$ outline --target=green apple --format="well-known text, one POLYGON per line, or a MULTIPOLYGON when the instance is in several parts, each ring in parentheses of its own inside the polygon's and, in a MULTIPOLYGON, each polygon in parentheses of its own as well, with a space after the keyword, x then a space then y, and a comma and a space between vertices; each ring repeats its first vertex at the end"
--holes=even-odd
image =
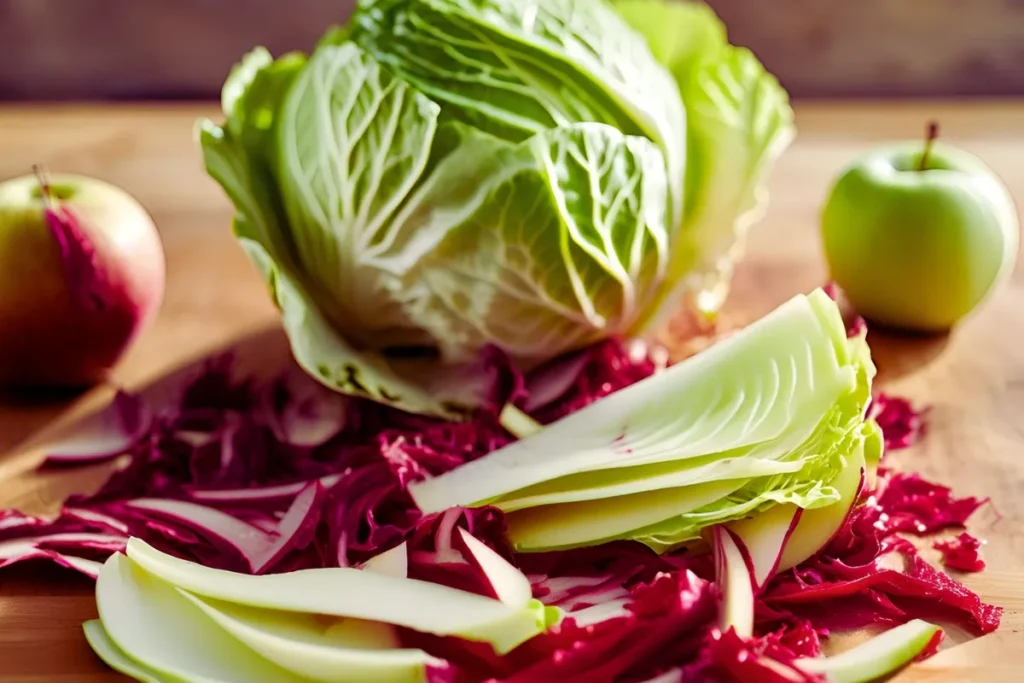
POLYGON ((927 332, 946 331, 979 305, 1013 271, 1019 243, 1019 221, 1012 197, 998 177, 980 158, 949 145, 934 143, 934 130, 925 144, 906 143, 872 151, 848 166, 834 185, 823 211, 821 225, 824 251, 831 274, 858 312, 870 321, 896 328, 927 332))
POLYGON ((55 176, 27 175, 0 183, 0 386, 83 386, 102 381, 146 324, 154 318, 162 300, 165 274, 164 253, 155 225, 139 202, 122 189, 97 179, 75 175, 55 176))

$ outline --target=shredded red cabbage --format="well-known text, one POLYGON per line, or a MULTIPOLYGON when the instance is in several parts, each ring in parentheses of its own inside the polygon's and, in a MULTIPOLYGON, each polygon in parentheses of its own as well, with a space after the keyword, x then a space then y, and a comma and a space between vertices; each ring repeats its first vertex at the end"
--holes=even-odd
POLYGON ((927 534, 949 528, 962 527, 970 516, 986 501, 974 498, 954 498, 948 488, 925 481, 918 476, 881 470, 877 489, 854 510, 844 527, 823 551, 800 566, 775 577, 761 597, 758 616, 766 624, 789 624, 791 619, 808 620, 818 627, 830 630, 857 628, 871 624, 897 625, 913 619, 942 617, 978 634, 988 633, 999 627, 1002 609, 982 602, 977 595, 921 558, 914 545, 902 537, 900 533, 927 534))
POLYGON ((409 577, 440 583, 493 598, 498 598, 484 574, 472 558, 456 530, 461 527, 510 561, 514 560, 511 548, 505 539, 505 529, 504 518, 499 510, 491 508, 465 509, 457 507, 423 518, 407 538, 409 577))
POLYGON ((924 480, 919 475, 890 472, 881 477, 874 501, 869 501, 868 509, 861 514, 872 516, 874 525, 887 533, 904 532, 919 534, 927 534, 955 527, 963 527, 970 516, 989 500, 972 497, 960 498, 953 496, 950 488, 924 480))
POLYGON ((657 364, 641 345, 626 345, 614 339, 596 344, 580 356, 568 360, 557 359, 528 378, 526 387, 544 398, 533 401, 528 400, 534 394, 528 394, 525 403, 531 415, 543 424, 548 424, 601 398, 651 375, 657 370, 657 364), (576 373, 574 380, 566 382, 564 375, 560 381, 552 381, 553 368, 563 367, 568 363, 576 373), (558 384, 558 389, 552 389, 551 384, 558 384))
POLYGON ((883 393, 879 393, 873 397, 872 403, 869 409, 869 417, 874 418, 881 428, 885 439, 886 450, 896 450, 909 447, 919 439, 924 425, 923 418, 923 412, 916 410, 907 399, 889 396, 883 393))
POLYGON ((44 466, 79 465, 99 462, 116 457, 129 450, 145 436, 151 426, 152 416, 148 406, 138 397, 119 390, 107 407, 77 426, 74 437, 52 445, 44 461, 44 466))
POLYGON ((942 560, 944 565, 952 569, 967 572, 978 572, 985 569, 987 563, 981 558, 980 551, 983 542, 965 531, 954 538, 936 542, 933 546, 942 553, 942 560))
MULTIPOLYGON (((984 500, 954 497, 949 489, 914 476, 881 469, 876 490, 854 510, 843 529, 819 555, 769 581, 758 598, 755 637, 745 639, 716 627, 719 595, 710 553, 657 554, 639 544, 620 542, 571 551, 515 555, 507 542, 502 512, 492 508, 450 510, 423 517, 405 491, 409 482, 446 471, 508 443, 513 438, 499 425, 496 409, 483 410, 469 422, 451 423, 403 413, 378 404, 338 397, 297 371, 265 384, 233 376, 230 357, 213 359, 165 404, 144 405, 139 398, 120 393, 117 405, 102 416, 95 454, 81 444, 65 448, 62 464, 128 456, 96 493, 71 497, 56 518, 43 520, 11 511, 0 511, 0 567, 23 560, 46 559, 95 577, 101 562, 135 535, 172 554, 226 569, 258 573, 327 566, 355 566, 403 542, 408 546, 409 576, 491 596, 495 593, 457 533, 461 527, 521 568, 530 578, 535 598, 564 610, 564 622, 500 658, 482 644, 403 631, 403 640, 451 663, 428 672, 428 680, 438 683, 612 681, 625 683, 695 681, 803 682, 817 680, 793 666, 796 658, 818 656, 831 630, 876 623, 897 625, 916 617, 942 616, 981 633, 997 628, 1001 611, 921 559, 899 533, 920 534, 962 526, 984 500)), ((493 408, 509 400, 545 424, 658 371, 645 349, 612 340, 551 363, 522 378, 494 351, 485 360, 493 370, 493 408)), ((922 433, 920 416, 907 401, 879 394, 871 406, 891 451, 908 446, 922 433)), ((965 535, 943 547, 949 567, 969 566, 973 539, 965 535)))
POLYGON ((582 626, 571 615, 556 627, 526 643, 503 659, 493 663, 492 679, 510 683, 562 683, 566 681, 642 681, 697 657, 701 649, 701 638, 712 626, 716 614, 717 590, 714 584, 685 569, 674 572, 658 574, 652 581, 634 585, 630 590, 626 609, 609 618, 582 626))
POLYGON ((825 678, 805 672, 793 664, 799 655, 778 635, 771 633, 763 637, 748 639, 741 638, 733 629, 723 632, 716 628, 710 631, 704 640, 697 660, 682 668, 683 680, 711 683, 721 681, 768 683, 825 683, 825 678))

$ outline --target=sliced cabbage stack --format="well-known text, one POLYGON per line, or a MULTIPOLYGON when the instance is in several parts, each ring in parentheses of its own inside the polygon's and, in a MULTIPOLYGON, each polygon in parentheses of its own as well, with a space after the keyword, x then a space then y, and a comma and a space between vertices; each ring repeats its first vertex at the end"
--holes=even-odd
POLYGON ((425 683, 451 668, 446 661, 402 644, 400 628, 488 645, 502 655, 556 623, 561 613, 532 599, 528 578, 478 540, 462 532, 499 600, 432 583, 406 578, 404 571, 404 544, 370 561, 365 568, 317 569, 258 576, 216 570, 168 555, 133 537, 127 544, 127 555, 115 552, 104 565, 97 580, 96 595, 99 619, 85 624, 86 637, 94 650, 109 666, 140 681, 216 681, 220 683, 365 683, 425 683))
POLYGON ((496 346, 524 369, 616 334, 633 334, 654 323, 674 293, 720 290, 742 234, 762 205, 763 176, 792 133, 792 117, 785 92, 748 51, 730 46, 718 20, 706 8, 672 2, 616 5, 599 0, 361 0, 347 26, 328 32, 310 56, 294 53, 276 59, 259 47, 236 66, 223 87, 224 124, 202 121, 198 131, 207 169, 235 204, 235 235, 270 287, 297 362, 324 385, 417 413, 459 418, 481 405, 489 394, 484 350, 496 346), (686 59, 664 51, 660 35, 648 35, 644 22, 666 30, 665 21, 690 48, 686 59))
POLYGON ((748 517, 782 503, 806 510, 824 509, 840 501, 839 477, 847 466, 855 467, 858 481, 865 451, 877 453, 878 427, 865 419, 875 369, 863 334, 848 339, 838 306, 823 290, 816 291, 793 298, 765 317, 700 354, 557 421, 541 431, 440 476, 410 485, 410 492, 420 509, 429 513, 457 505, 498 507, 506 512, 510 538, 519 551, 538 551, 585 546, 620 539, 635 539, 660 552, 700 539, 706 527, 748 517))

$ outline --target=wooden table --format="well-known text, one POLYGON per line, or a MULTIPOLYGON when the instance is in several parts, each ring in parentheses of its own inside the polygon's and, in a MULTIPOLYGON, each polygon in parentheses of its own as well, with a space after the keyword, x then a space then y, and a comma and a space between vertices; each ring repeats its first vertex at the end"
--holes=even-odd
MULTIPOLYGON (((230 208, 217 186, 204 175, 192 138, 192 121, 213 108, 188 106, 124 107, 82 108, 0 107, 0 179, 28 172, 33 163, 98 176, 127 188, 151 210, 162 232, 168 259, 168 289, 161 315, 118 368, 116 381, 136 387, 199 355, 276 328, 276 317, 263 285, 229 235, 230 208)), ((1019 636, 1024 620, 1024 452, 1024 262, 1011 283, 977 318, 948 338, 924 340, 871 337, 882 380, 888 388, 932 405, 930 435, 917 448, 893 456, 903 465, 955 486, 960 495, 992 495, 1001 518, 987 511, 972 530, 987 539, 988 571, 964 579, 985 598, 1007 608, 1002 627, 997 633, 950 650, 898 676, 898 681, 1023 681, 1024 648, 1019 636)), ((945 138, 982 156, 1007 182, 1020 203, 1024 203, 1024 103, 925 104, 809 104, 798 107, 799 137, 773 173, 771 211, 754 233, 747 258, 737 274, 730 310, 744 320, 764 313, 794 293, 814 288, 825 280, 815 222, 829 183, 844 163, 880 141, 918 136, 927 117, 939 118, 945 138)), ((89 582, 57 570, 25 566, 0 574, 0 683, 95 683, 122 680, 99 664, 81 638, 80 623, 96 614, 89 582)), ((0 504, 35 511, 54 508, 67 493, 96 485, 102 471, 40 476, 30 470, 44 426, 59 416, 88 409, 88 398, 21 397, 0 400, 0 500, 0 504)))

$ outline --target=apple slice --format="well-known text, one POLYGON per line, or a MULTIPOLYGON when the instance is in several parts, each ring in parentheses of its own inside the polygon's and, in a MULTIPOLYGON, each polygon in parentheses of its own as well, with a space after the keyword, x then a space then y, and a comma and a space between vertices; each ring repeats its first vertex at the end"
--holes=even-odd
POLYGON ((156 673, 160 679, 182 681, 216 681, 220 683, 301 683, 307 680, 277 666, 253 651, 222 630, 172 587, 147 573, 122 554, 116 552, 103 566, 96 584, 96 601, 101 623, 114 645, 128 657, 156 673))
POLYGON ((921 620, 913 620, 907 623, 889 630, 849 650, 829 658, 804 658, 796 660, 796 665, 807 673, 823 676, 830 683, 867 683, 892 673, 906 665, 933 644, 934 640, 942 637, 942 630, 937 626, 921 620))
POLYGON ((397 546, 375 556, 363 563, 362 569, 397 578, 408 578, 408 555, 406 543, 404 541, 397 546))
POLYGON ((748 553, 736 536, 724 526, 715 526, 711 532, 717 582, 723 594, 723 603, 721 613, 721 629, 726 630, 733 628, 740 637, 747 638, 752 637, 754 618, 754 582, 751 569, 747 561, 748 553))
POLYGON ((131 659, 112 641, 99 620, 89 620, 82 625, 86 639, 92 649, 100 659, 113 669, 141 683, 164 683, 165 679, 160 677, 158 673, 131 659))
POLYGON ((864 438, 852 451, 846 465, 833 482, 841 498, 835 503, 825 507, 806 510, 788 503, 773 506, 753 517, 728 523, 726 527, 740 542, 750 567, 755 589, 759 590, 778 571, 786 570, 806 560, 824 547, 843 526, 863 488, 866 471, 866 453, 870 453, 873 462, 877 462, 883 441, 880 431, 875 423, 868 421, 862 429, 864 438))
POLYGON ((377 683, 420 683, 426 679, 425 669, 430 665, 445 667, 446 663, 418 649, 402 649, 396 628, 383 623, 353 619, 328 620, 316 615, 260 609, 200 598, 179 590, 181 594, 226 632, 251 649, 282 668, 304 677, 324 683, 361 683, 368 680, 377 683))
POLYGON ((727 529, 745 546, 755 589, 760 590, 776 571, 788 542, 804 512, 799 506, 787 503, 773 506, 753 517, 735 521, 726 525, 727 529))
POLYGON ((378 621, 440 636, 453 636, 490 644, 498 654, 503 654, 545 630, 552 615, 539 601, 532 600, 523 607, 515 608, 493 599, 430 582, 397 577, 351 568, 308 569, 286 573, 255 576, 210 568, 163 553, 133 537, 127 544, 127 556, 151 574, 192 594, 246 606, 378 621))
POLYGON ((864 442, 853 449, 844 468, 832 483, 838 491, 841 498, 836 502, 824 507, 804 510, 783 549, 776 570, 781 572, 796 566, 811 557, 825 547, 842 527, 860 496, 864 486, 866 472, 865 453, 870 436, 866 435, 864 442))
POLYGON ((532 598, 532 588, 528 578, 491 548, 460 527, 459 532, 472 558, 486 577, 499 600, 507 605, 520 608, 526 606, 532 598))

